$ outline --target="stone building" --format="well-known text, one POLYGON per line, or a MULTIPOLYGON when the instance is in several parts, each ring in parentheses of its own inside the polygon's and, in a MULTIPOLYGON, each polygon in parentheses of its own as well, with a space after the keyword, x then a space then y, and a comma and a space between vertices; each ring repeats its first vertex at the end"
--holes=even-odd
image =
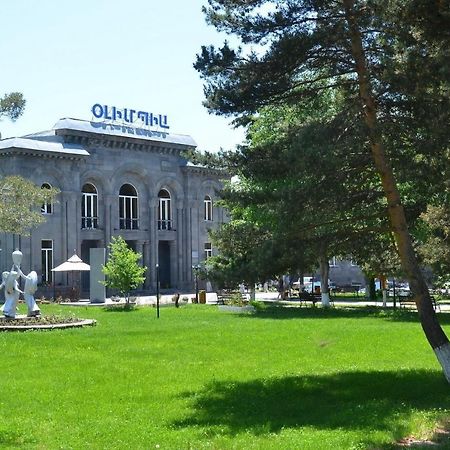
POLYGON ((329 278, 333 285, 338 288, 347 291, 355 291, 366 287, 366 279, 360 267, 351 260, 342 260, 334 257, 328 262, 330 263, 329 278))
MULTIPOLYGON (((221 174, 217 171, 191 165, 181 154, 183 150, 196 148, 196 144, 190 136, 169 133, 166 127, 153 130, 130 123, 107 121, 84 121, 73 119, 60 119, 52 130, 0 141, 0 176, 20 175, 45 188, 51 186, 61 190, 56 203, 42 205, 42 212, 46 217, 46 223, 31 231, 30 237, 0 235, 0 266, 5 270, 11 266, 10 254, 17 247, 24 253, 24 269, 36 270, 43 285, 63 285, 67 283, 67 275, 50 272, 52 268, 66 260, 76 251, 85 262, 89 262, 89 249, 108 247, 112 236, 122 236, 132 248, 142 254, 143 264, 148 268, 143 291, 153 292, 156 287, 156 263, 159 267, 161 288, 192 289, 194 277, 192 267, 201 263, 213 253, 207 230, 215 228, 226 219, 224 211, 215 204, 216 194, 221 185, 221 174)), ((89 277, 83 277, 82 290, 88 291, 89 277)))

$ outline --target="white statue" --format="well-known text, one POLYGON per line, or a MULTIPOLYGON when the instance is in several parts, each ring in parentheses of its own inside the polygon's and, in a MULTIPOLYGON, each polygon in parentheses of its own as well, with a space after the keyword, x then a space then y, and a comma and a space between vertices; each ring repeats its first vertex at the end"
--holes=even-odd
POLYGON ((28 317, 40 316, 40 309, 37 304, 35 300, 34 295, 37 289, 37 285, 38 279, 37 273, 35 271, 31 271, 28 275, 24 275, 19 267, 19 273, 21 277, 25 280, 24 293, 23 291, 25 301, 27 305, 28 309, 28 314, 27 312, 28 317))
POLYGON ((17 271, 13 270, 14 266, 10 272, 5 271, 2 275, 3 281, 0 287, 4 287, 5 291, 5 302, 2 308, 5 317, 11 318, 15 318, 16 313, 17 309, 17 305, 21 291, 20 290, 17 281, 19 274, 17 271))
POLYGON ((11 318, 15 318, 17 309, 17 304, 21 293, 23 294, 28 308, 28 317, 40 316, 40 310, 35 301, 34 294, 37 289, 37 284, 38 278, 36 272, 32 270, 28 275, 24 275, 20 267, 22 259, 22 254, 18 249, 12 253, 13 265, 10 272, 5 271, 2 275, 3 281, 0 285, 0 289, 4 287, 5 289, 5 303, 1 309, 6 317, 11 318), (25 280, 24 292, 21 291, 17 281, 20 276, 25 280))

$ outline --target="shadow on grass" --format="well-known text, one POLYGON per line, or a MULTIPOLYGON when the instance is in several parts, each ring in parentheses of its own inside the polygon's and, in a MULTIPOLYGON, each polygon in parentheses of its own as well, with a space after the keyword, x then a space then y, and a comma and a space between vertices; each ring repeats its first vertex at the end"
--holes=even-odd
MULTIPOLYGON (((332 308, 310 307, 289 307, 282 305, 265 305, 257 307, 257 311, 253 314, 242 314, 241 317, 269 319, 281 319, 279 320, 310 318, 319 318, 324 319, 370 317, 393 321, 414 322, 419 322, 419 320, 417 312, 403 309, 384 309, 380 307, 373 306, 361 307, 336 307, 332 308)), ((450 325, 450 314, 438 313, 438 319, 441 325, 450 325)))
POLYGON ((13 431, 8 431, 0 430, 0 448, 23 448, 24 445, 33 443, 33 440, 28 436, 23 435, 13 431))
POLYGON ((430 411, 438 409, 450 409, 449 386, 440 372, 428 371, 392 371, 390 372, 349 372, 326 375, 291 376, 282 378, 260 379, 243 382, 214 382, 207 385, 199 392, 187 392, 181 395, 190 399, 192 403, 192 414, 173 424, 180 428, 195 426, 209 427, 213 433, 215 427, 220 427, 223 432, 233 435, 244 431, 259 435, 279 432, 284 428, 295 428, 307 426, 319 429, 338 430, 358 430, 367 437, 369 445, 370 433, 379 431, 389 433, 394 441, 410 433, 406 426, 411 410, 430 411))

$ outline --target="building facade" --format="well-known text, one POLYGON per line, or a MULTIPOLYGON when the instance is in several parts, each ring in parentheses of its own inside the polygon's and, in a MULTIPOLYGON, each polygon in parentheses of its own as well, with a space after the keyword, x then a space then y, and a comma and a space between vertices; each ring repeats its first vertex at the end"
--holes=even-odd
POLYGON ((330 281, 336 288, 347 291, 355 291, 366 287, 366 278, 359 266, 351 260, 344 260, 333 257, 329 262, 330 267, 329 270, 329 277, 330 281))
MULTIPOLYGON (((50 269, 67 260, 75 252, 89 264, 89 249, 107 247, 113 236, 122 236, 133 249, 142 254, 142 263, 147 267, 146 280, 141 291, 153 292, 156 288, 156 267, 158 263, 161 288, 192 289, 194 277, 192 267, 200 264, 213 253, 208 231, 216 228, 227 219, 224 210, 216 205, 217 191, 221 186, 221 174, 216 171, 192 165, 183 157, 182 152, 196 147, 195 141, 189 136, 172 134, 165 130, 157 131, 114 122, 83 121, 74 119, 60 119, 52 130, 0 141, 0 176, 19 175, 29 179, 43 188, 54 187, 61 191, 54 204, 43 204, 41 210, 47 219, 45 223, 32 230, 29 237, 0 234, 0 263, 3 270, 10 268, 12 251, 19 247, 24 255, 24 270, 36 270, 43 285, 63 285, 67 283, 67 275, 54 273, 50 269)), ((82 278, 82 290, 86 292, 89 287, 89 276, 82 278)))

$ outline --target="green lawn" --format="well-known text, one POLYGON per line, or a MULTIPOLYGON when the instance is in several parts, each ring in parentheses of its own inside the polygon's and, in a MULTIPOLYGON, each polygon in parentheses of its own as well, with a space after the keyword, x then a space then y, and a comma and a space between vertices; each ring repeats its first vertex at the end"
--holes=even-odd
MULTIPOLYGON (((424 336, 415 314, 406 312, 386 313, 376 309, 340 310, 269 308, 254 315, 236 315, 217 311, 217 307, 197 305, 161 309, 161 318, 156 320, 156 309, 145 308, 127 312, 107 311, 95 308, 69 308, 44 304, 44 313, 74 314, 80 317, 98 319, 98 326, 82 329, 0 334, 2 388, 0 398, 0 448, 80 449, 343 449, 391 448, 389 444, 405 436, 426 434, 438 421, 450 417, 450 389, 424 336)), ((450 334, 450 315, 440 315, 446 330, 450 334)))

